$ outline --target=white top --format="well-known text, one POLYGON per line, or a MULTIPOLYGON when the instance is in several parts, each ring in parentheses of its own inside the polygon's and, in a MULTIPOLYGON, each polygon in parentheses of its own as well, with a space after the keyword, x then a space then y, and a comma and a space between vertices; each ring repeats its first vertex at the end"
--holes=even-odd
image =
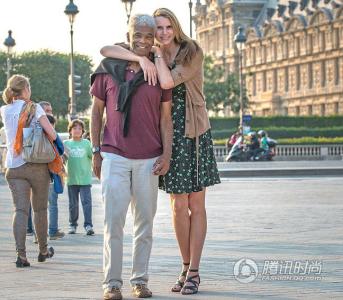
MULTIPOLYGON (((0 107, 1 115, 2 119, 5 129, 7 145, 7 150, 8 148, 5 167, 10 168, 16 168, 21 166, 26 163, 23 159, 21 155, 15 155, 13 147, 17 131, 18 125, 19 116, 22 108, 25 102, 24 100, 14 100, 13 103, 0 107)), ((44 111, 40 105, 36 105, 36 112, 34 117, 31 122, 30 127, 34 127, 35 123, 39 120, 41 116, 45 115, 44 111)))

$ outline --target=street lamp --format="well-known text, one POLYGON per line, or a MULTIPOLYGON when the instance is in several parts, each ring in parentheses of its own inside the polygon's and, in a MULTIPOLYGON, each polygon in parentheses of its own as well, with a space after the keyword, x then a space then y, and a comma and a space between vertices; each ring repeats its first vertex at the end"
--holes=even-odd
POLYGON ((239 51, 239 67, 240 87, 240 129, 242 136, 242 140, 243 138, 243 117, 244 113, 243 96, 243 59, 242 61, 243 55, 243 51, 244 45, 246 41, 246 38, 243 27, 239 27, 238 29, 238 33, 234 36, 234 41, 236 44, 239 51))
POLYGON ((8 37, 5 39, 4 44, 7 48, 7 72, 6 70, 7 78, 7 82, 10 77, 11 67, 11 56, 13 47, 16 45, 15 41, 12 36, 12 32, 10 29, 8 32, 8 37))
POLYGON ((125 4, 125 8, 127 16, 127 25, 129 22, 132 10, 133 2, 137 1, 135 0, 121 0, 123 4, 124 3, 125 4))
POLYGON ((70 83, 69 87, 70 107, 70 116, 69 116, 71 120, 75 118, 76 118, 76 104, 75 100, 74 83, 74 63, 73 42, 73 25, 75 18, 79 11, 77 7, 73 2, 73 0, 70 0, 69 4, 65 7, 64 13, 69 17, 70 27, 71 46, 70 61, 70 83))
POLYGON ((192 0, 190 0, 188 4, 189 4, 189 13, 190 29, 190 36, 192 39, 192 7, 193 5, 192 0))

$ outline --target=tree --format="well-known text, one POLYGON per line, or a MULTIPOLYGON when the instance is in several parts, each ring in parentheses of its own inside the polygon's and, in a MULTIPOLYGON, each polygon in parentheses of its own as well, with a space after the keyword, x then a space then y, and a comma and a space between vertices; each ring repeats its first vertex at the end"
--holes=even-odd
MULTIPOLYGON (((237 75, 233 73, 227 74, 225 77, 225 69, 221 66, 215 65, 212 56, 205 56, 204 61, 204 92, 206 99, 208 109, 217 113, 224 110, 225 107, 230 107, 231 110, 236 113, 240 111, 240 103, 239 98, 240 92, 239 79, 237 75)), ((248 99, 246 95, 246 90, 244 87, 243 92, 243 102, 246 108, 248 103, 248 99)))
MULTIPOLYGON (((51 102, 54 112, 58 116, 66 116, 68 113, 68 85, 69 63, 69 55, 48 50, 43 50, 39 51, 25 52, 20 55, 13 57, 12 62, 12 73, 22 74, 30 78, 32 94, 32 99, 36 102, 43 101, 47 101, 51 102)), ((79 112, 86 110, 90 105, 89 87, 92 64, 90 57, 84 55, 74 54, 75 74, 81 75, 82 78, 81 95, 76 97, 76 110, 79 112)), ((6 78, 4 74, 0 74, 1 85, 0 89, 4 89, 6 78)), ((6 62, 0 53, 0 66, 4 65, 6 62)))

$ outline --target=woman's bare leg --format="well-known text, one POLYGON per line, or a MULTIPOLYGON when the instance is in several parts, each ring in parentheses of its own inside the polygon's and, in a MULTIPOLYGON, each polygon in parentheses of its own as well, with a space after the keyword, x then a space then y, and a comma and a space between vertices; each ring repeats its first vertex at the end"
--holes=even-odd
MULTIPOLYGON (((205 194, 206 190, 198 192, 194 192, 189 195, 190 224, 190 269, 188 273, 188 277, 190 277, 198 274, 198 271, 191 272, 191 270, 199 270, 199 266, 203 247, 206 235, 207 229, 207 220, 205 204, 205 194)), ((185 287, 194 285, 191 283, 186 283, 183 289, 184 294, 185 293, 193 292, 185 287)), ((199 282, 199 278, 194 278, 194 281, 199 282)))
MULTIPOLYGON (((183 265, 182 272, 187 271, 189 266, 188 264, 190 261, 190 222, 188 194, 171 194, 171 203, 173 218, 173 224, 179 248, 183 263, 187 263, 183 265)), ((176 283, 172 289, 175 292, 180 291, 184 281, 185 281, 185 276, 179 276, 178 281, 182 283, 176 283)))

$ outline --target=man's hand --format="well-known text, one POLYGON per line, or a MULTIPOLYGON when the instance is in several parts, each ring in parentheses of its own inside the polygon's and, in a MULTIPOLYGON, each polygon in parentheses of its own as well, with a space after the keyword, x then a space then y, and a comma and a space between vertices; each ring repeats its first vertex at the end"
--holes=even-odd
POLYGON ((152 170, 154 175, 164 175, 168 172, 170 165, 170 159, 167 158, 162 155, 156 161, 153 166, 153 170, 152 170))
POLYGON ((100 152, 97 152, 93 155, 92 162, 93 171, 96 177, 100 180, 101 174, 102 156, 101 158, 100 152))
POLYGON ((144 78, 146 82, 147 80, 149 85, 154 85, 154 87, 157 83, 157 71, 155 66, 153 62, 150 61, 147 57, 143 56, 139 59, 140 68, 141 67, 142 69, 144 74, 144 78))

